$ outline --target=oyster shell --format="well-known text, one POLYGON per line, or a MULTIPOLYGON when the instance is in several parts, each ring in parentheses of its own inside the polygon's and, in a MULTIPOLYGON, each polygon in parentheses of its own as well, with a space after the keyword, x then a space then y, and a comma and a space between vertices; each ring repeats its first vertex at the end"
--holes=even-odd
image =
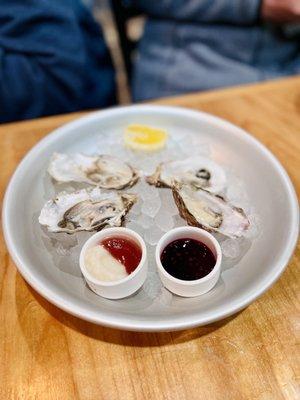
POLYGON ((122 189, 133 186, 139 178, 138 172, 128 164, 117 158, 109 155, 105 155, 89 156, 79 153, 71 155, 60 153, 54 153, 49 163, 48 172, 57 182, 77 182, 86 183, 108 189, 122 189))
POLYGON ((147 182, 158 187, 172 187, 174 181, 186 184, 197 189, 199 188, 203 188, 214 193, 220 193, 224 189, 226 182, 226 177, 222 168, 211 160, 204 157, 197 156, 185 160, 162 163, 158 165, 153 175, 147 177, 147 182))
POLYGON ((96 188, 84 189, 71 193, 62 192, 54 199, 47 201, 40 213, 39 220, 40 224, 47 227, 50 232, 60 232, 73 233, 79 231, 87 231, 100 230, 107 226, 116 227, 121 226, 125 216, 137 199, 136 195, 129 193, 113 193, 107 194, 102 193, 100 188, 96 188))
POLYGON ((248 228, 250 223, 247 217, 242 209, 231 205, 222 197, 209 192, 203 189, 196 190, 187 185, 184 185, 176 183, 172 188, 174 199, 179 211, 181 217, 185 219, 189 225, 200 227, 211 232, 218 232, 226 236, 233 238, 241 237, 248 228))

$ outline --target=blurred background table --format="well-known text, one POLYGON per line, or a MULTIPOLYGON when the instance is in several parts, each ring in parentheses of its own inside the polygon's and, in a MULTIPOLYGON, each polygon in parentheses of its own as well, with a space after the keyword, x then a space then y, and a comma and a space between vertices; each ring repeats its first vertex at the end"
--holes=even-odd
MULTIPOLYGON (((49 303, 28 286, 19 274, 10 258, 1 235, 0 261, 0 399, 52 399, 117 399, 164 399, 177 400, 226 399, 251 400, 300 399, 300 371, 299 352, 296 347, 299 336, 299 283, 300 251, 299 246, 287 269, 277 283, 263 296, 243 311, 232 317, 205 327, 173 333, 137 333, 114 330, 94 325, 69 315, 49 303)), ((187 107, 208 112, 226 119, 244 128, 266 145, 278 158, 286 168, 300 196, 300 77, 266 83, 160 100, 159 103, 187 107)), ((83 114, 78 113, 0 126, 0 150, 1 154, 0 177, 1 205, 7 183, 18 163, 28 150, 40 139, 57 127, 83 114)))

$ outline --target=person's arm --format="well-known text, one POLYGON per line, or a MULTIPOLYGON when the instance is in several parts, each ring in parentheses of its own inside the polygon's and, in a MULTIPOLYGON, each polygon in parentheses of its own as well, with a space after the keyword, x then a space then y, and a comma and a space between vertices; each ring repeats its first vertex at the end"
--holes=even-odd
POLYGON ((268 20, 273 22, 284 23, 300 23, 300 0, 263 0, 262 3, 261 13, 263 19, 268 20))
POLYGON ((128 0, 135 6, 147 14, 160 18, 167 18, 185 21, 211 23, 217 22, 234 24, 247 25, 255 23, 258 20, 261 0, 161 0, 157 1, 149 0, 128 0))
POLYGON ((80 97, 84 91, 83 86, 86 82, 86 72, 84 67, 86 61, 85 46, 79 24, 74 12, 74 0, 1 0, 0 7, 0 121, 5 121, 28 118, 37 116, 71 111, 78 108, 80 97))

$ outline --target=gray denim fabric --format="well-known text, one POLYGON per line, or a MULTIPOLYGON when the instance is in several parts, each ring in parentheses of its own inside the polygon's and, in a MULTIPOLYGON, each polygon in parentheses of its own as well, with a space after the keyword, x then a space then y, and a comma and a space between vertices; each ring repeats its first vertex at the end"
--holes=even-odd
POLYGON ((148 15, 144 33, 139 45, 134 67, 133 86, 133 100, 142 100, 165 96, 259 81, 294 74, 300 73, 300 46, 299 31, 294 35, 284 35, 284 29, 268 24, 263 24, 258 20, 260 0, 164 0, 160 1, 136 0, 135 5, 148 15))

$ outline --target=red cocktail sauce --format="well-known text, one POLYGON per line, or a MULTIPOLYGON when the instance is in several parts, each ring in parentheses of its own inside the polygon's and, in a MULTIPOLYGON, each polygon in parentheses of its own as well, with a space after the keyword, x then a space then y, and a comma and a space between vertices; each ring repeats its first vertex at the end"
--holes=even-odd
POLYGON ((132 240, 124 237, 111 237, 101 241, 100 244, 117 260, 124 265, 127 273, 130 274, 136 269, 140 262, 142 257, 142 251, 139 245, 132 240))

